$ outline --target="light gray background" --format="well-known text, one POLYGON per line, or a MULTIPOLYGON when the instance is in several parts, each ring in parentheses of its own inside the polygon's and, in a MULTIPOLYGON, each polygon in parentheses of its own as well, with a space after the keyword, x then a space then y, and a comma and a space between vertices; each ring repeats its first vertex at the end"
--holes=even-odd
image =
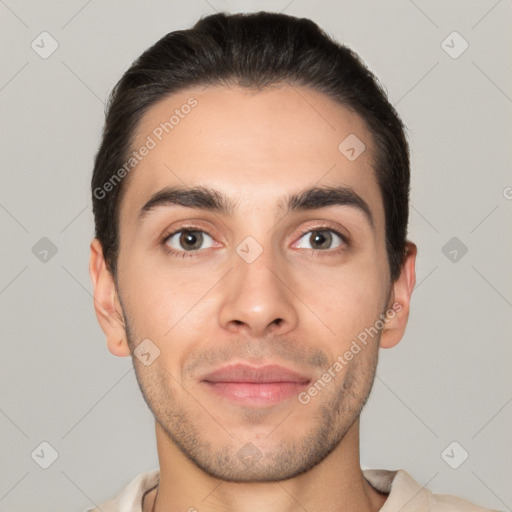
MULTIPOLYGON (((110 355, 94 314, 88 270, 89 244, 93 234, 89 181, 104 117, 104 101, 116 81, 138 55, 167 32, 191 26, 200 16, 223 10, 240 11, 271 10, 311 18, 337 38, 355 48, 381 80, 408 127, 412 153, 412 202, 409 237, 418 244, 417 281, 409 326, 404 339, 395 349, 383 351, 373 392, 362 419, 362 468, 404 468, 434 491, 459 495, 488 507, 512 510, 512 459, 511 312, 512 210, 511 137, 511 0, 439 1, 221 1, 215 0, 132 2, 90 0, 33 2, 0 1, 1 80, 0 85, 2 177, 0 219, 2 228, 0 294, 2 337, 1 352, 0 439, 1 454, 0 511, 81 511, 116 495, 138 473, 157 467, 153 420, 139 392, 130 360, 110 355), (30 46, 43 30, 49 32, 60 46, 49 58, 43 59, 30 46), (30 455, 45 440, 58 452, 58 459, 45 471, 30 455), (458 469, 452 469, 440 455, 455 440, 470 456, 458 469), (447 54, 441 43, 456 30, 470 45, 456 60, 447 54), (57 253, 44 263, 31 250, 45 236, 57 246, 57 253), (467 247, 467 254, 449 255, 441 250, 453 236, 467 247)), ((452 464, 462 457, 461 447, 449 452, 452 464)), ((445 44, 459 50, 461 41, 451 38, 445 44)))

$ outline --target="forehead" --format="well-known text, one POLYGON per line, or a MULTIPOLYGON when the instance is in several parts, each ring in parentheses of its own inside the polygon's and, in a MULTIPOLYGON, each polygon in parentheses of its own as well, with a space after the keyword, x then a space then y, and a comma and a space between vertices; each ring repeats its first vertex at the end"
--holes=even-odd
POLYGON ((148 110, 139 123, 132 147, 140 160, 131 172, 121 207, 121 222, 134 219, 147 200, 158 191, 173 185, 191 186, 198 185, 211 187, 232 198, 236 206, 244 207, 263 211, 283 209, 282 197, 313 186, 344 186, 352 188, 369 204, 378 226, 383 216, 383 209, 374 171, 374 148, 371 135, 360 117, 323 94, 309 89, 282 85, 257 91, 239 87, 216 86, 190 88, 163 99, 148 110), (141 150, 145 145, 149 150, 141 150))

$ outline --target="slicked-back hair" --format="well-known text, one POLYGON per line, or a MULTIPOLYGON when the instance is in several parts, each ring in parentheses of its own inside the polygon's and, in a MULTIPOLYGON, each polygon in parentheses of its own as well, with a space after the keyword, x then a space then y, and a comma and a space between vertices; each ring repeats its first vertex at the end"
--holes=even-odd
POLYGON ((375 149, 375 174, 384 205, 386 248, 391 280, 398 278, 405 257, 410 179, 409 150, 402 122, 377 79, 351 49, 335 41, 310 20, 277 13, 259 12, 248 14, 219 13, 201 19, 190 29, 171 32, 163 37, 140 56, 123 75, 110 94, 101 143, 95 158, 92 179, 92 200, 95 223, 95 236, 100 240, 108 269, 116 278, 119 243, 119 218, 120 204, 131 174, 127 175, 114 187, 104 186, 127 161, 140 119, 151 107, 168 96, 194 86, 223 85, 262 89, 275 83, 306 87, 322 93, 360 116, 372 136, 375 149))

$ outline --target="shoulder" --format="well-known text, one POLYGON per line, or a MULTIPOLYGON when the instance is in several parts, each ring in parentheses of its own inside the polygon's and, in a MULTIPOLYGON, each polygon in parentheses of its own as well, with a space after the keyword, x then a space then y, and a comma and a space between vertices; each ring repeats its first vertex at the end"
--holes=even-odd
POLYGON ((430 510, 434 512, 463 512, 498 512, 498 511, 486 508, 456 496, 440 494, 434 494, 430 493, 431 501, 430 510))
POLYGON ((159 470, 156 469, 151 471, 139 474, 114 498, 85 511, 86 512, 141 512, 142 499, 145 493, 157 485, 159 481, 159 470))
POLYGON ((370 469, 362 471, 365 479, 378 491, 388 494, 387 500, 379 512, 393 512, 397 510, 404 512, 497 512, 497 511, 483 507, 459 497, 443 494, 435 494, 424 485, 420 485, 411 475, 404 470, 397 470, 370 469))

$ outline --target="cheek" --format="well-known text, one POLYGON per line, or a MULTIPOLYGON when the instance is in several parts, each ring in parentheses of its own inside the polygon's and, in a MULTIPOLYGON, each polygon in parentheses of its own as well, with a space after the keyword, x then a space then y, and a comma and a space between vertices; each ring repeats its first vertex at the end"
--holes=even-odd
POLYGON ((123 288, 123 296, 127 298, 126 303, 126 309, 130 314, 139 337, 152 339, 160 345, 160 349, 166 351, 172 350, 173 344, 169 342, 176 338, 180 338, 180 346, 184 348, 188 339, 196 337, 199 331, 208 327, 207 322, 211 322, 215 307, 208 293, 223 274, 215 271, 211 273, 203 272, 198 273, 197 269, 188 268, 180 268, 170 265, 152 265, 147 261, 138 265, 133 265, 131 270, 126 273, 130 277, 123 288))
MULTIPOLYGON (((386 288, 380 267, 375 261, 368 260, 364 262, 335 268, 311 268, 296 275, 298 295, 306 307, 315 313, 310 322, 314 322, 320 320, 328 329, 337 345, 343 347, 366 328, 374 325, 386 302, 386 288)), ((308 317, 303 315, 304 319, 308 317)))

